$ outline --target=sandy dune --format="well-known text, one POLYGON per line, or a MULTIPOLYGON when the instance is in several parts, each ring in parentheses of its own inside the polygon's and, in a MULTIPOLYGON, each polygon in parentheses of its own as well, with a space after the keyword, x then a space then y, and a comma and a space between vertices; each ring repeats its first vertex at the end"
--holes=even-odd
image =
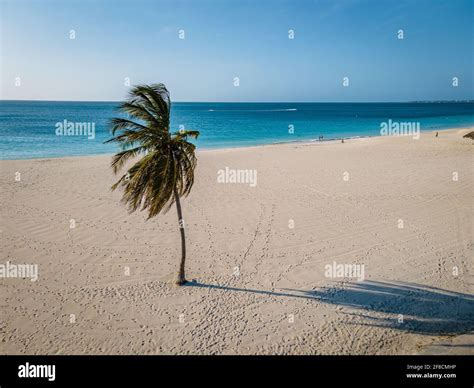
POLYGON ((146 222, 144 213, 129 215, 119 201, 121 193, 108 190, 115 179, 109 168, 110 156, 0 162, 2 262, 39 264, 39 280, 0 278, 0 353, 105 354, 415 354, 443 340, 449 353, 474 353, 474 345, 452 340, 453 336, 472 332, 474 327, 473 268, 473 145, 461 136, 466 130, 441 131, 438 139, 431 133, 424 133, 419 141, 411 138, 373 138, 323 144, 292 144, 242 149, 199 152, 196 182, 190 197, 183 201, 188 246, 187 277, 196 281, 179 289, 170 283, 177 273, 180 244, 175 207, 167 214, 146 222), (258 185, 217 183, 218 169, 257 169, 258 185), (364 264, 365 280, 325 277, 325 264, 364 264), (15 172, 21 172, 21 181, 15 181, 15 172), (76 227, 70 230, 70 219, 75 219, 76 227))

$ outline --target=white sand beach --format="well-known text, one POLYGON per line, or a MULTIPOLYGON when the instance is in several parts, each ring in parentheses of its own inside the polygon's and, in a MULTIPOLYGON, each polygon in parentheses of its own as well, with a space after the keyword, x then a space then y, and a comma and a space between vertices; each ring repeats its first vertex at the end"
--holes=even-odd
POLYGON ((190 196, 182 201, 187 236, 187 279, 195 281, 179 288, 173 284, 180 258, 180 239, 175 208, 146 222, 146 213, 129 214, 120 202, 121 193, 109 191, 116 179, 110 168, 110 156, 0 161, 2 262, 38 264, 38 279, 0 278, 0 354, 412 354, 427 353, 474 354, 471 332, 474 328, 473 266, 473 224, 474 158, 472 141, 461 137, 471 129, 440 130, 438 139, 430 132, 423 133, 418 141, 408 137, 378 137, 326 143, 292 144, 199 152, 195 184, 190 196), (257 185, 217 182, 218 171, 224 168, 257 170, 257 185), (326 265, 357 264, 363 268, 364 279, 327 277, 326 265))

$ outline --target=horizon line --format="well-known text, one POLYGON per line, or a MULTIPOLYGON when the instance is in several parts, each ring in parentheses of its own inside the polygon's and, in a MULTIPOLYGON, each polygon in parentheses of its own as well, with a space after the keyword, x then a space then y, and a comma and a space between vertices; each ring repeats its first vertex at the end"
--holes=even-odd
MULTIPOLYGON (((280 104, 333 104, 357 103, 361 104, 402 103, 458 103, 462 102, 466 103, 470 103, 474 102, 474 99, 461 99, 459 100, 416 100, 394 101, 320 101, 191 101, 175 100, 170 103, 206 103, 210 104, 215 103, 228 103, 253 104, 251 103, 280 104)), ((37 99, 33 100, 23 99, 0 99, 0 102, 75 102, 94 103, 92 102, 101 103, 119 103, 125 100, 55 100, 37 99)))

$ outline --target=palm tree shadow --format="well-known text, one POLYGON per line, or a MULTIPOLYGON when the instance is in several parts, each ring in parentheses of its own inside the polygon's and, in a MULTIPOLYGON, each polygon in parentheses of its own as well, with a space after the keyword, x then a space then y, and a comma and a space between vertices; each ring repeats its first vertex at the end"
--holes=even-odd
POLYGON ((474 328, 474 296, 470 295, 428 286, 405 282, 392 282, 364 281, 351 283, 344 288, 336 288, 332 287, 310 290, 281 289, 281 291, 272 291, 240 288, 191 282, 187 286, 198 287, 235 292, 252 293, 261 295, 302 299, 311 301, 353 308, 359 312, 349 314, 363 318, 363 322, 359 324, 392 329, 430 335, 453 335, 472 332, 474 328))

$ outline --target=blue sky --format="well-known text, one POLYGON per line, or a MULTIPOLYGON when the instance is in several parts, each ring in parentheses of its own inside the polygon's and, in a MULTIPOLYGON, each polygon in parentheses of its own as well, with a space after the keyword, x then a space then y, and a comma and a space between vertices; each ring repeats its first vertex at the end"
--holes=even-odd
POLYGON ((1 0, 1 99, 18 99, 111 101, 124 99, 128 88, 123 82, 127 76, 132 84, 162 82, 169 87, 174 101, 314 101, 318 102, 474 99, 473 60, 473 0, 409 0, 274 1, 212 0, 174 1, 44 1, 1 0), (459 77, 459 86, 452 87, 452 77, 459 77), (287 37, 289 29, 295 30, 294 40, 287 37), (405 39, 397 39, 397 33, 402 28, 405 39), (343 77, 349 77, 349 86, 343 87, 343 77), (75 39, 69 39, 70 29, 75 31, 75 39), (185 39, 178 39, 181 28, 185 34, 185 39), (234 77, 239 77, 239 87, 234 86, 234 77), (20 76, 21 86, 14 85, 20 76))

